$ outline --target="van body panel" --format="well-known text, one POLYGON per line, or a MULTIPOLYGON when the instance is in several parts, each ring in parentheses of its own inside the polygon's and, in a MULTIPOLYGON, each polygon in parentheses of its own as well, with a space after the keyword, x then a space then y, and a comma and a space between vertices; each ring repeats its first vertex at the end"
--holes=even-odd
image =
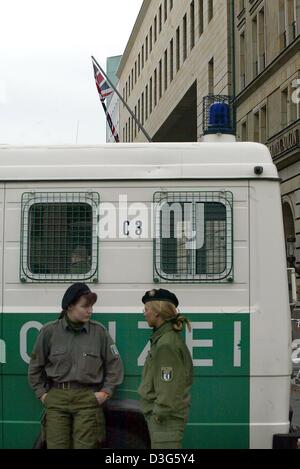
POLYGON ((191 321, 192 331, 183 333, 194 362, 194 381, 189 419, 184 440, 185 448, 249 448, 272 447, 272 434, 288 432, 290 354, 290 320, 279 181, 277 172, 267 148, 258 144, 202 143, 198 144, 156 144, 110 145, 90 147, 0 147, 0 255, 2 272, 0 290, 2 309, 0 326, 1 340, 5 345, 6 355, 1 367, 2 415, 2 448, 28 448, 33 446, 39 430, 39 421, 43 408, 36 400, 27 383, 27 369, 33 344, 42 325, 56 318, 60 311, 60 299, 70 282, 22 282, 20 278, 20 246, 24 242, 21 220, 21 202, 23 193, 63 193, 94 192, 100 195, 100 209, 109 207, 114 211, 116 222, 115 237, 100 237, 98 282, 90 286, 100 296, 94 308, 94 318, 105 325, 116 342, 126 368, 125 380, 115 396, 121 399, 138 399, 137 390, 143 365, 148 351, 151 332, 143 316, 141 298, 146 290, 162 287, 175 291, 180 301, 180 309, 191 321), (230 192, 233 196, 233 269, 230 282, 181 282, 153 283, 153 199, 156 192, 175 192, 189 194, 201 192, 230 192), (131 217, 142 217, 146 233, 137 238, 125 236, 122 230, 124 219, 119 203, 126 203, 131 217), (264 167, 263 179, 253 173, 256 165, 264 167), (11 389, 19 389, 23 399, 17 402, 11 389))

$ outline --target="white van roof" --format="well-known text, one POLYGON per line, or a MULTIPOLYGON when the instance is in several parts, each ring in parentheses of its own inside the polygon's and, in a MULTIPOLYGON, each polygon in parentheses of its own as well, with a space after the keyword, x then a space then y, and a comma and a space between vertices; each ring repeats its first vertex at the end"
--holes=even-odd
POLYGON ((89 146, 72 145, 56 146, 18 146, 0 145, 0 181, 47 180, 121 180, 192 179, 246 179, 257 178, 278 179, 277 169, 266 146, 255 143, 233 143, 152 143, 130 144, 108 144, 89 146), (263 166, 263 172, 261 176, 257 176, 254 172, 255 166, 263 166))

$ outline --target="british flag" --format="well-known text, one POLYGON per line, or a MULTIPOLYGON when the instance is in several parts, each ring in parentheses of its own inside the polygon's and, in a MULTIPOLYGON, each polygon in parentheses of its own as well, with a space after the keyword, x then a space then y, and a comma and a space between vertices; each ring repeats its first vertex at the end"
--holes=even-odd
POLYGON ((119 137, 116 129, 113 123, 110 115, 105 104, 105 98, 114 92, 114 91, 97 66, 93 60, 94 74, 96 85, 101 102, 104 111, 106 116, 107 122, 110 128, 112 134, 116 143, 119 143, 119 137))
POLYGON ((104 77, 101 72, 97 67, 95 63, 93 63, 94 73, 94 74, 96 85, 101 101, 105 101, 106 97, 113 93, 113 89, 111 88, 109 84, 104 77))

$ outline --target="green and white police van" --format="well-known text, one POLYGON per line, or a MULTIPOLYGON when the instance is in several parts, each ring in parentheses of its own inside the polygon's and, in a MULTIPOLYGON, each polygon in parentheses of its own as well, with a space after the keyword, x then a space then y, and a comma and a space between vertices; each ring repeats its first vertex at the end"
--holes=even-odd
POLYGON ((194 372, 190 413, 184 440, 184 448, 272 448, 274 434, 288 434, 289 428, 290 360, 290 317, 280 187, 277 170, 266 147, 255 143, 237 143, 231 135, 207 135, 202 143, 111 144, 95 146, 58 146, 26 147, 0 146, 0 395, 0 447, 5 448, 32 448, 40 431, 40 421, 43 409, 28 386, 27 371, 33 344, 42 325, 58 317, 62 295, 70 284, 77 281, 87 282, 98 295, 93 317, 105 325, 116 342, 125 365, 126 377, 110 404, 116 418, 111 419, 109 431, 139 448, 148 440, 136 402, 142 367, 149 349, 150 330, 143 316, 141 298, 146 290, 162 287, 175 292, 179 299, 181 312, 191 320, 192 331, 185 330, 185 340, 193 358, 194 372))

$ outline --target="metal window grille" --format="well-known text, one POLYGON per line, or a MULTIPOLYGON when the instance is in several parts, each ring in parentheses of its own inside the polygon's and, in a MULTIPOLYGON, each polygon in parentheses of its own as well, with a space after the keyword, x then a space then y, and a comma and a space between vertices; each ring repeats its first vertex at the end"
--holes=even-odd
POLYGON ((154 224, 154 281, 164 283, 180 282, 189 283, 197 283, 224 282, 233 281, 233 193, 227 192, 158 192, 154 194, 154 205, 155 209, 154 224))
POLYGON ((99 197, 99 193, 39 192, 27 192, 22 195, 21 245, 20 278, 22 282, 67 282, 79 280, 92 281, 97 281, 98 269, 98 243, 97 228, 99 197))

